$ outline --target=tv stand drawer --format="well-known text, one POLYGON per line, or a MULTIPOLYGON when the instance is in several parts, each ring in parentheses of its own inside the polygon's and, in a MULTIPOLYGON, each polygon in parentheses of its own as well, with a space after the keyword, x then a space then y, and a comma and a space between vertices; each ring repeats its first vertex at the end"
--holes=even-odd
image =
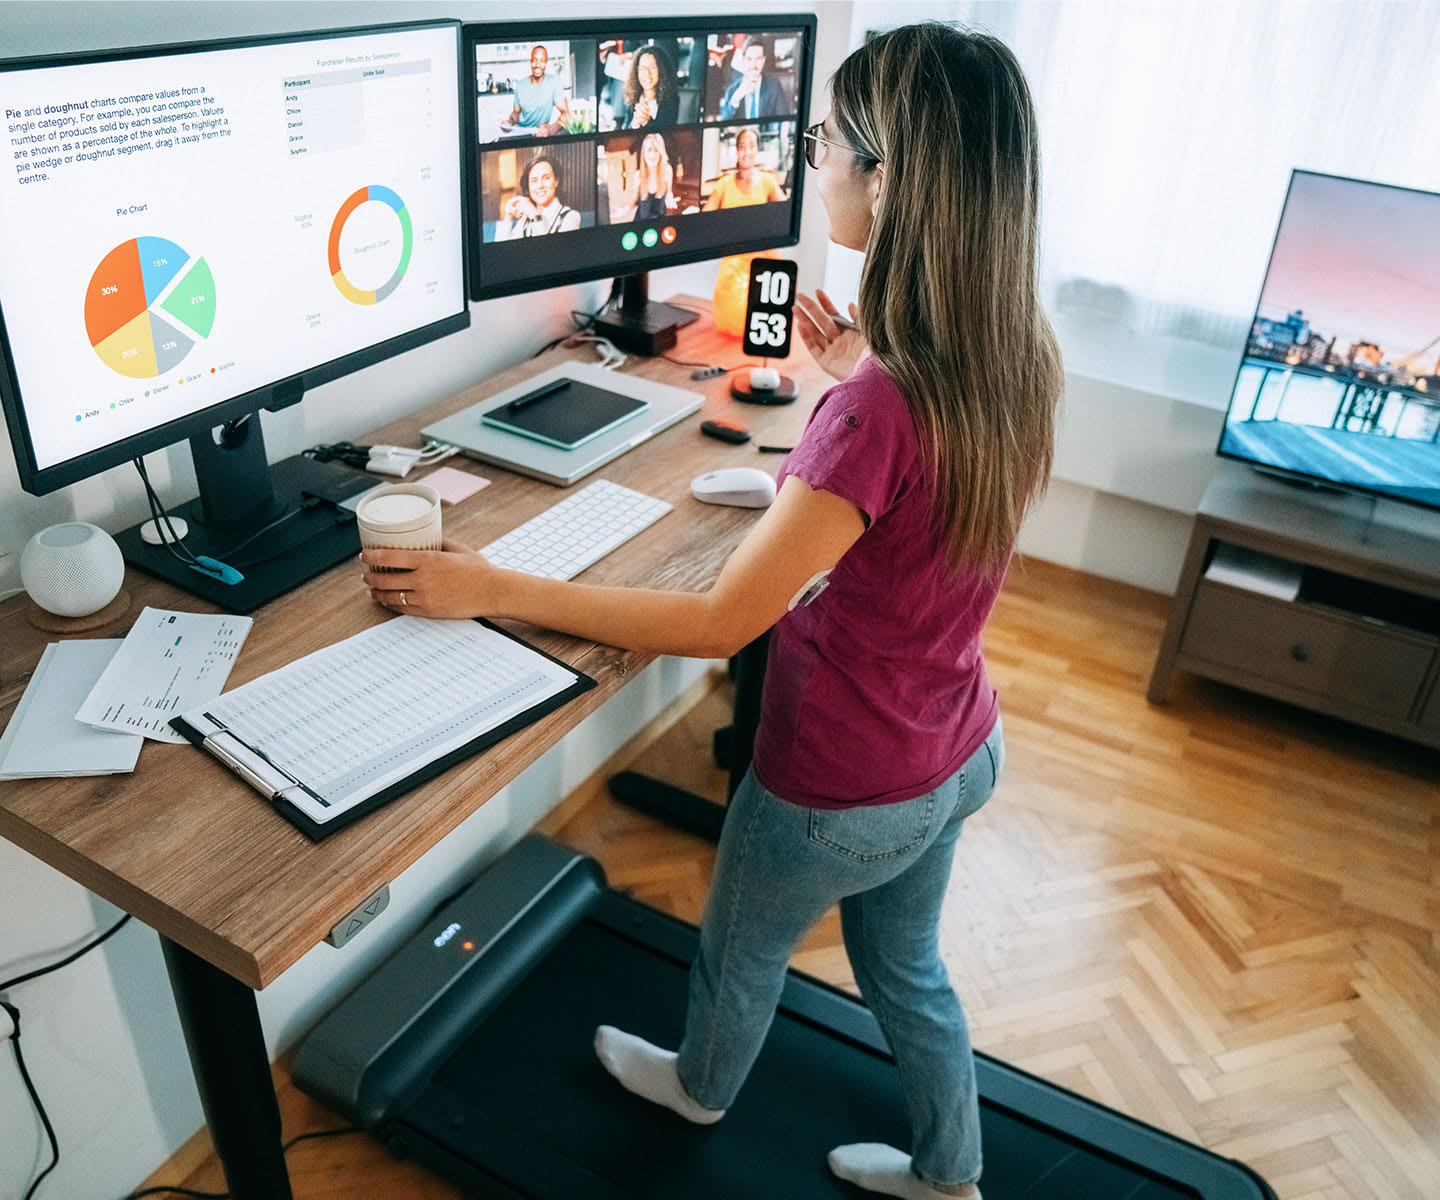
POLYGON ((1223 585, 1201 582, 1197 588, 1180 647, 1181 656, 1203 660, 1285 686, 1400 719, 1409 716, 1434 656, 1435 648, 1401 633, 1369 628, 1358 620, 1335 616, 1299 604, 1246 593, 1223 585))

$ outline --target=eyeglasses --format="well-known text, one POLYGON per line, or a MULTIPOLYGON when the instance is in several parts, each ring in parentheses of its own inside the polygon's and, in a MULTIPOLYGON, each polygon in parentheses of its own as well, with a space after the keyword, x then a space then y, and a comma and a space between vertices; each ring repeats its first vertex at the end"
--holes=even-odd
POLYGON ((850 153, 866 162, 874 164, 877 160, 845 143, 833 141, 820 135, 825 124, 821 121, 804 130, 802 134, 807 164, 813 169, 818 169, 826 153, 822 147, 832 146, 850 153))

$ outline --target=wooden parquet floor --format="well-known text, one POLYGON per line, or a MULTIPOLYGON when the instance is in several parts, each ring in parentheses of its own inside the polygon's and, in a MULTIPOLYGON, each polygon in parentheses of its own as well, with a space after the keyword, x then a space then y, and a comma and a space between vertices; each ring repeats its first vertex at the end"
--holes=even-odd
MULTIPOLYGON (((1437 1200, 1440 1196, 1440 755, 1182 674, 1166 707, 1150 707, 1142 696, 1168 607, 1166 599, 1037 561, 1013 570, 986 635, 986 656, 1004 711, 1009 758, 994 799, 965 827, 943 918, 944 955, 971 1017, 975 1045, 1065 1086, 1253 1166, 1267 1177, 1283 1200, 1437 1200)), ((713 856, 709 846, 614 805, 597 776, 551 814, 545 830, 599 859, 614 886, 691 921, 701 914, 713 856)), ((358 1136, 297 1146, 290 1158, 298 1200, 351 1196, 448 1199, 459 1194, 358 1136)), ((721 680, 631 764, 676 783, 723 796, 724 778, 710 763, 710 731, 728 719, 728 686, 721 680)), ((795 966, 843 986, 854 987, 833 913, 797 948, 795 966)), ((287 1131, 326 1127, 336 1120, 280 1079, 287 1131)), ((191 1176, 198 1188, 219 1182, 213 1160, 191 1176)))

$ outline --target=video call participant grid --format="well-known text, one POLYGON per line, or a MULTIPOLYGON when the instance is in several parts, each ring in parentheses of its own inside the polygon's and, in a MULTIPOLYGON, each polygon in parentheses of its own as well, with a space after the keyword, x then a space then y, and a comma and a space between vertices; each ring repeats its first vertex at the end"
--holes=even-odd
POLYGON ((482 240, 488 243, 786 200, 792 189, 798 127, 796 108, 801 35, 792 32, 555 41, 476 46, 477 94, 481 156, 482 240))

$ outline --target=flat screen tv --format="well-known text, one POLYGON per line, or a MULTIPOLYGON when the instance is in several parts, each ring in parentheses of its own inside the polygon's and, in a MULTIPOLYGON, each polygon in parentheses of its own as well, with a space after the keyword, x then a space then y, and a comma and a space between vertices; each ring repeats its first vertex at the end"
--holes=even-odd
POLYGON ((1218 453, 1287 477, 1440 509, 1440 194, 1297 170, 1292 176, 1257 308, 1236 378, 1218 453))

